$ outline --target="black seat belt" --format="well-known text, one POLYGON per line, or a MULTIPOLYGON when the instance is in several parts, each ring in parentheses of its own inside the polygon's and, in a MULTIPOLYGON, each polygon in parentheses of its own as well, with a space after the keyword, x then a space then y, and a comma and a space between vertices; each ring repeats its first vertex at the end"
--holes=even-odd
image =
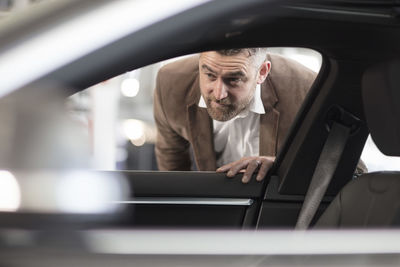
POLYGON ((334 174, 339 161, 341 157, 348 138, 350 134, 351 128, 337 122, 333 122, 327 139, 322 150, 321 154, 314 172, 303 203, 296 226, 296 230, 306 230, 309 226, 319 206, 331 180, 334 174))

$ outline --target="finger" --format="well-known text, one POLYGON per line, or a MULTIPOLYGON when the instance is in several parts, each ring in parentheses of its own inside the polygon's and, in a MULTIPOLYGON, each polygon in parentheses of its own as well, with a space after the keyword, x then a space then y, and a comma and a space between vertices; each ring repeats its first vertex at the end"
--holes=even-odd
POLYGON ((224 172, 227 172, 226 176, 230 178, 234 177, 236 174, 238 172, 234 170, 236 170, 235 167, 233 171, 230 169, 238 164, 240 164, 240 160, 237 161, 233 162, 232 162, 228 164, 222 166, 215 171, 220 173, 224 172))
POLYGON ((256 178, 257 181, 262 181, 265 177, 267 173, 273 164, 273 161, 269 159, 263 159, 256 178))
POLYGON ((262 163, 259 160, 255 159, 250 161, 247 166, 246 171, 243 176, 242 179, 242 183, 248 183, 250 180, 254 172, 259 166, 262 163))
POLYGON ((241 171, 241 170, 246 168, 249 162, 250 161, 246 159, 242 159, 233 163, 236 163, 234 164, 233 164, 227 174, 227 176, 233 177, 234 176, 241 171))
POLYGON ((228 171, 235 162, 231 163, 230 163, 222 166, 217 169, 216 172, 224 172, 228 171))
POLYGON ((236 172, 235 171, 231 171, 231 168, 237 164, 237 162, 232 162, 234 163, 225 164, 227 165, 222 166, 216 170, 219 173, 225 173, 226 171, 226 176, 229 178, 233 178, 236 174, 236 172))

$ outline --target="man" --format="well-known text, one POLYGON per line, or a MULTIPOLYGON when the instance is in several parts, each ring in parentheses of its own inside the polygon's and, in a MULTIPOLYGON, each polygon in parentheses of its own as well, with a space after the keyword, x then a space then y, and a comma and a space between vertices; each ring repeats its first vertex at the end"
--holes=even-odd
POLYGON ((264 48, 246 48, 204 52, 197 56, 183 59, 164 66, 158 73, 154 101, 154 115, 158 131, 156 146, 156 156, 160 170, 190 170, 192 165, 190 147, 192 148, 197 168, 203 171, 227 172, 227 177, 232 177, 241 171, 245 171, 241 182, 248 183, 254 171, 258 170, 256 180, 261 181, 271 166, 306 95, 316 76, 314 72, 293 61, 277 55, 268 54, 264 48))

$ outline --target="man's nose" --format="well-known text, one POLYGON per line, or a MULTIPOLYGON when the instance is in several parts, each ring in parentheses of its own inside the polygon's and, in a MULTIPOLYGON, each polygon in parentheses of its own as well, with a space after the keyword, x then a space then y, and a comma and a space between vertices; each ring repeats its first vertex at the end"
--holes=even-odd
POLYGON ((221 79, 218 79, 215 84, 214 91, 214 98, 215 96, 216 100, 220 100, 226 98, 228 95, 227 88, 226 86, 221 79))

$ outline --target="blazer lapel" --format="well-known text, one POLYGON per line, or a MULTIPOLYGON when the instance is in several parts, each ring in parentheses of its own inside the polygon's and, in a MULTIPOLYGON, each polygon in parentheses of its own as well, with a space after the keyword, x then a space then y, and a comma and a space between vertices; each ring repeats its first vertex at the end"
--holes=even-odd
POLYGON ((270 77, 268 76, 265 82, 261 86, 261 96, 264 106, 265 114, 260 115, 260 132, 259 151, 260 155, 267 156, 276 156, 277 150, 278 127, 279 123, 279 111, 274 108, 278 100, 277 95, 274 88, 272 83, 270 77))
POLYGON ((195 160, 198 170, 205 171, 216 171, 216 159, 214 149, 213 129, 212 125, 212 121, 206 109, 198 107, 198 103, 200 98, 200 89, 197 80, 193 86, 191 91, 191 95, 192 103, 187 105, 187 111, 188 117, 187 117, 189 132, 190 143, 192 144, 193 151, 195 160))

